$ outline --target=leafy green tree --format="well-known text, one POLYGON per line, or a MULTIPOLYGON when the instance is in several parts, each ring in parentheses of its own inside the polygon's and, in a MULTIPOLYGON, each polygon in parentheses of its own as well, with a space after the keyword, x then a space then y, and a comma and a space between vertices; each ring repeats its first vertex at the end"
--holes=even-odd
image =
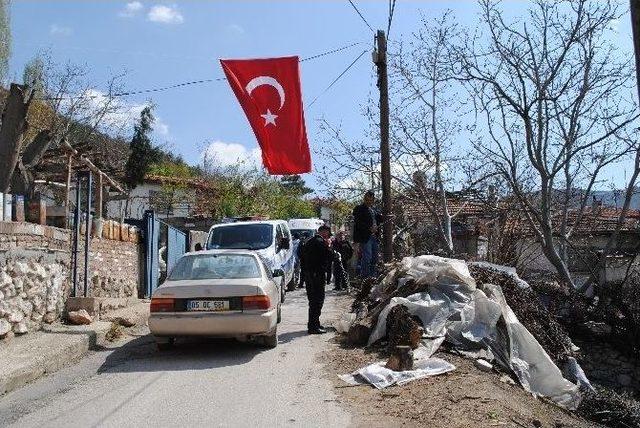
POLYGON ((147 106, 142 110, 139 123, 135 125, 133 138, 130 144, 131 152, 126 164, 125 181, 131 189, 135 188, 138 184, 142 184, 146 175, 152 164, 159 161, 161 155, 158 149, 153 146, 149 136, 152 131, 154 119, 151 106, 147 106))
POLYGON ((36 94, 36 96, 42 96, 44 92, 44 72, 45 64, 41 56, 34 56, 25 66, 23 72, 23 84, 28 85, 33 87, 36 94))
POLYGON ((305 182, 300 175, 286 175, 281 178, 281 184, 283 188, 288 190, 293 191, 301 195, 305 195, 313 192, 313 189, 307 187, 305 182))

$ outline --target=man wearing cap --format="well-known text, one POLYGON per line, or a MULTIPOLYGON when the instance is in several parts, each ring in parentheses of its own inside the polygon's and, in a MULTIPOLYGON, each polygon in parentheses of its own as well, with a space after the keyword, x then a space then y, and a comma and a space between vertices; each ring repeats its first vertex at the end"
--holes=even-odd
POLYGON ((308 334, 322 334, 327 332, 320 323, 320 317, 325 295, 325 284, 327 267, 330 263, 333 257, 333 253, 329 245, 329 241, 331 236, 331 231, 328 226, 324 225, 318 229, 316 234, 306 242, 302 250, 302 257, 305 268, 305 275, 306 289, 309 303, 308 328, 308 334))

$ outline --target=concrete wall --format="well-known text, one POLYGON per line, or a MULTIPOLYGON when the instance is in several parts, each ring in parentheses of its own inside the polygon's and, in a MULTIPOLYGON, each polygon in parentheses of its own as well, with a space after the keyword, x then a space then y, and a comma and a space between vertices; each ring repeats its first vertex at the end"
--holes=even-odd
MULTIPOLYGON (((65 301, 72 294, 71 273, 71 235, 69 230, 20 222, 0 222, 0 337, 15 333, 21 334, 40 329, 43 323, 51 323, 60 319, 63 313, 65 301)), ((89 296, 111 298, 122 298, 137 297, 142 258, 141 244, 134 242, 93 238, 91 242, 89 264, 90 269, 89 296)), ((84 254, 83 245, 80 245, 78 257, 78 295, 81 295, 83 288, 84 254)))
POLYGON ((112 200, 107 202, 106 218, 118 219, 127 218, 142 219, 145 211, 151 209, 156 209, 156 213, 159 218, 172 217, 189 217, 192 213, 193 209, 191 201, 195 201, 195 190, 191 189, 176 189, 174 197, 175 203, 171 212, 169 215, 163 210, 152 207, 151 198, 154 192, 159 193, 163 191, 163 185, 152 183, 145 183, 132 189, 129 195, 129 200, 112 200))

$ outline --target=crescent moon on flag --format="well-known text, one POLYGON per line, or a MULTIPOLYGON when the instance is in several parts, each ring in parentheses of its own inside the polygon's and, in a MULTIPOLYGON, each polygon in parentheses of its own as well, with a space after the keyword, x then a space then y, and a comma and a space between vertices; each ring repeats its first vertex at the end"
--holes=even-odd
POLYGON ((250 97, 253 90, 260 86, 265 85, 271 86, 276 89, 279 95, 280 99, 280 110, 283 106, 285 101, 285 92, 283 88, 279 82, 275 78, 268 76, 259 76, 254 78, 247 84, 245 88, 250 97))

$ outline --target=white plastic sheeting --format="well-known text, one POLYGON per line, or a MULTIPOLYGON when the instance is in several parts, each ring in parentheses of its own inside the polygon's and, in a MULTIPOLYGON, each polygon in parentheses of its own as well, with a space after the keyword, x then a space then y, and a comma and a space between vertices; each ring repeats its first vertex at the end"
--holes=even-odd
POLYGON ((504 273, 512 277, 519 287, 523 289, 527 289, 530 288, 530 285, 519 277, 515 268, 495 264, 487 262, 472 262, 471 264, 478 267, 490 269, 500 272, 504 273))
MULTIPOLYGON (((386 319, 390 309, 399 304, 406 306, 410 313, 421 320, 427 337, 432 339, 423 339, 423 347, 417 349, 420 361, 427 361, 445 339, 463 352, 475 353, 484 349, 488 355, 493 355, 501 365, 515 373, 524 388, 536 396, 544 396, 569 409, 575 409, 579 405, 580 397, 578 386, 568 381, 534 337, 519 321, 507 303, 499 286, 487 284, 484 288, 488 294, 477 288, 464 261, 424 255, 413 258, 405 258, 396 272, 388 275, 375 293, 394 285, 387 283, 395 276, 402 275, 399 281, 415 280, 418 284, 427 286, 425 292, 413 294, 406 298, 394 297, 381 312, 369 339, 369 345, 386 336, 386 319)), ((355 373, 376 386, 403 382, 406 375, 392 375, 378 363, 360 370, 355 373)), ((514 272, 507 269, 500 269, 514 276, 523 283, 514 272)))
POLYGON ((455 366, 444 360, 439 358, 427 358, 414 361, 414 369, 405 371, 394 371, 385 367, 385 362, 378 362, 360 369, 348 375, 339 375, 340 378, 347 383, 353 385, 370 384, 379 389, 383 389, 396 384, 401 385, 411 381, 427 377, 442 374, 454 370, 455 366))

